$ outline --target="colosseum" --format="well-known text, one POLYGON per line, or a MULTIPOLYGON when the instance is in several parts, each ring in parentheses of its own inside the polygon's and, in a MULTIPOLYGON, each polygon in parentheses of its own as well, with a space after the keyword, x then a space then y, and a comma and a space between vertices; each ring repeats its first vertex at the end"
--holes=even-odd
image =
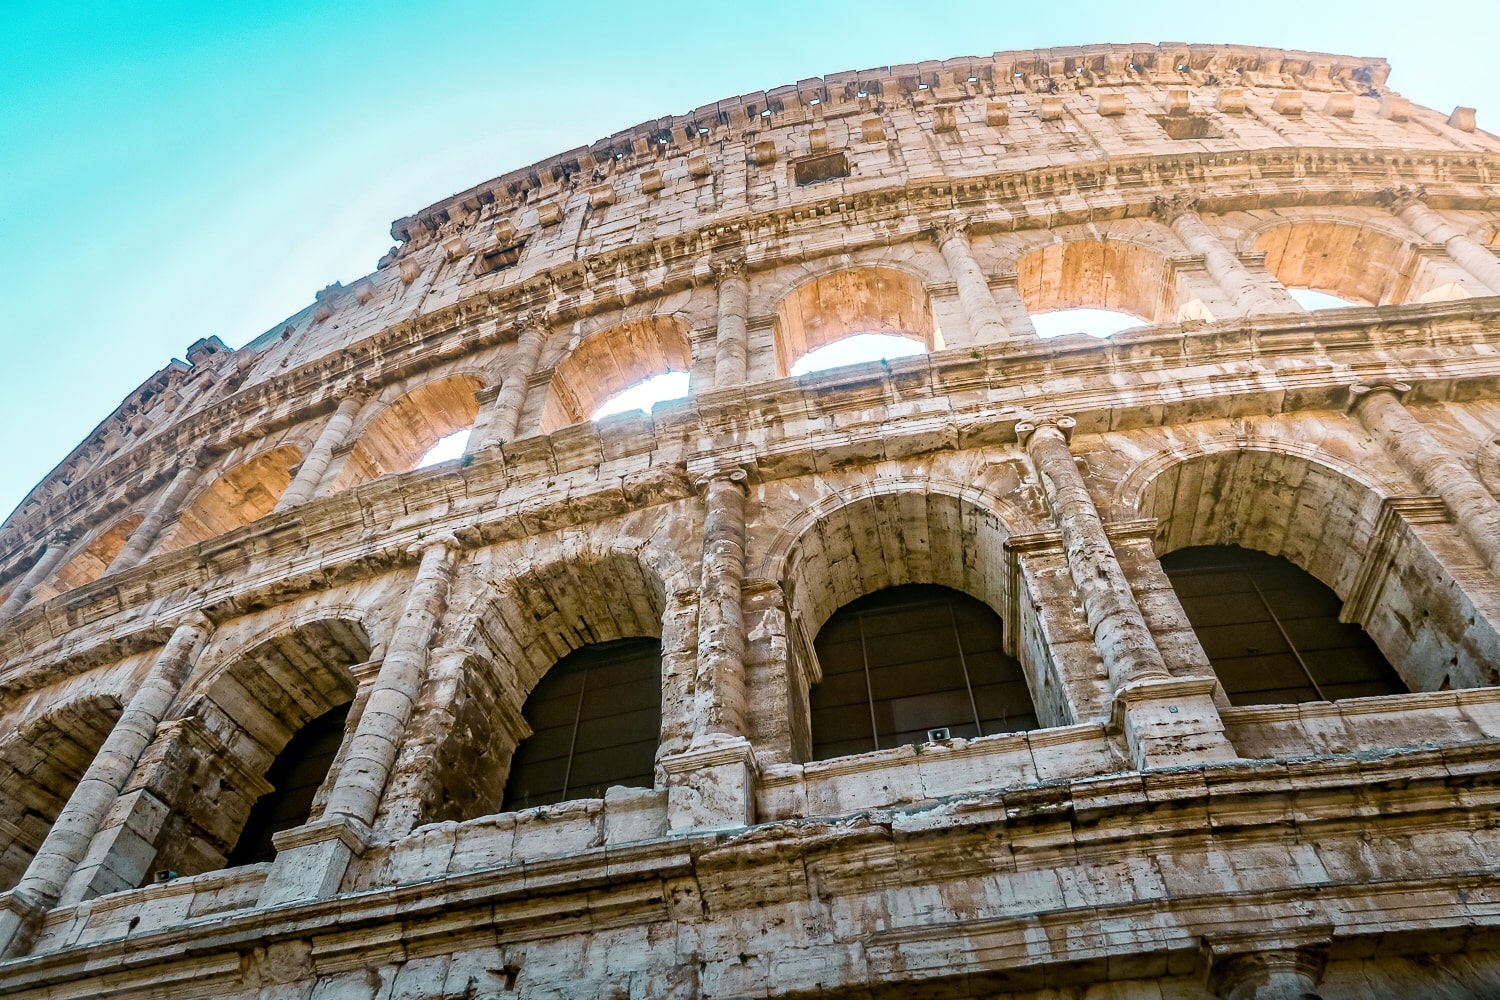
POLYGON ((1000 53, 812 78, 644 124, 475 186, 393 223, 396 246, 367 278, 324 288, 307 308, 236 351, 208 336, 145 381, 31 493, 0 531, 0 994, 26 998, 348 1000, 860 998, 1135 1000, 1500 997, 1500 139, 1476 129, 1473 109, 1432 112, 1389 90, 1384 60, 1247 47, 1162 44, 1000 53), (913 354, 795 375, 798 360, 851 335, 910 340, 913 354), (593 419, 622 389, 675 371, 688 391, 651 409, 593 419), (1110 337, 1036 330, 1085 307, 1129 314, 1137 322, 1110 337), (424 465, 433 444, 469 429, 461 456, 424 465))

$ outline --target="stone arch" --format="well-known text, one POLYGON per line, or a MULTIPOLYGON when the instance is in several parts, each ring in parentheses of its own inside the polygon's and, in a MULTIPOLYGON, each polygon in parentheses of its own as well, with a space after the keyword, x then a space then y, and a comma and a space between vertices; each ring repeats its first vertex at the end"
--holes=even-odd
POLYGON ((136 513, 119 519, 98 534, 56 571, 48 585, 53 591, 58 593, 86 585, 102 577, 111 563, 124 548, 131 534, 143 521, 144 515, 136 513))
POLYGON ((272 512, 278 499, 290 484, 293 468, 302 458, 300 449, 292 445, 284 445, 263 452, 224 471, 190 501, 178 514, 176 526, 160 548, 162 552, 170 551, 210 539, 255 521, 272 512))
POLYGON ((122 713, 122 700, 113 694, 95 693, 64 701, 20 726, 0 742, 0 893, 13 887, 23 874, 62 809, 122 713))
POLYGON ((592 334, 583 340, 555 366, 548 395, 540 419, 540 432, 546 434, 561 428, 590 420, 596 409, 614 395, 646 379, 672 371, 689 372, 692 366, 691 347, 687 323, 677 316, 657 315, 616 325, 592 334))
POLYGON ((505 571, 452 631, 459 641, 453 648, 471 651, 447 708, 455 717, 454 733, 431 749, 436 773, 450 775, 481 760, 484 773, 466 781, 464 789, 441 789, 441 801, 424 805, 427 819, 465 819, 499 810, 512 755, 530 731, 521 714, 527 698, 549 671, 570 654, 599 644, 634 638, 655 638, 662 641, 662 733, 657 756, 691 736, 685 712, 680 709, 693 668, 693 608, 683 606, 680 595, 689 584, 687 572, 670 554, 626 538, 598 545, 586 539, 569 539, 542 558, 504 558, 505 571))
POLYGON ((1405 492, 1310 447, 1292 448, 1266 440, 1222 441, 1144 463, 1118 490, 1118 508, 1157 521, 1155 547, 1158 555, 1197 545, 1233 545, 1285 558, 1333 590, 1344 603, 1342 619, 1363 626, 1411 691, 1494 683, 1492 661, 1500 647, 1500 638, 1430 547, 1421 527, 1381 517, 1387 499, 1405 492))
POLYGON ((644 557, 642 550, 621 544, 597 546, 567 546, 567 551, 542 560, 520 560, 507 564, 505 577, 491 582, 492 593, 473 615, 464 644, 486 651, 511 671, 516 692, 524 696, 548 669, 565 655, 591 644, 636 636, 659 637, 671 593, 668 580, 680 587, 689 582, 680 567, 663 572, 669 563, 644 557))
POLYGON ((383 475, 411 471, 430 448, 444 437, 472 426, 479 412, 479 404, 475 394, 486 387, 484 378, 477 374, 460 372, 427 381, 394 399, 367 418, 345 460, 331 482, 329 492, 338 492, 383 475))
POLYGON ((1334 295, 1353 303, 1368 306, 1453 300, 1477 294, 1471 287, 1472 279, 1455 263, 1439 255, 1428 257, 1418 252, 1413 238, 1393 221, 1318 213, 1289 218, 1280 218, 1245 233, 1246 248, 1265 254, 1267 269, 1288 288, 1306 288, 1334 295))
POLYGON ((358 690, 352 668, 371 659, 372 643, 360 620, 324 610, 222 652, 191 687, 185 690, 131 779, 132 786, 143 789, 167 807, 149 843, 150 851, 112 862, 115 866, 134 865, 127 877, 139 885, 154 869, 193 874, 223 867, 258 797, 271 789, 263 775, 278 753, 301 728, 333 708, 352 702, 358 690))
POLYGON ((1022 637, 1036 635, 1035 615, 1053 613, 1020 594, 1027 585, 1015 571, 1007 545, 1016 525, 1028 523, 1021 513, 1001 498, 975 487, 930 480, 860 485, 829 497, 801 514, 774 538, 757 571, 780 584, 785 595, 790 675, 787 694, 794 752, 805 759, 812 745, 807 695, 820 676, 812 643, 836 610, 866 595, 906 583, 936 584, 976 598, 996 613, 1004 624, 1005 650, 1020 659, 1038 713, 1046 726, 1071 721, 1063 705, 1058 669, 1045 643, 1022 637))
POLYGON ((1179 308, 1175 277, 1170 258, 1159 249, 1136 241, 1110 236, 1066 239, 1029 250, 1016 261, 1017 290, 1028 312, 1035 314, 1067 309, 1094 308, 1128 313, 1150 323, 1176 322, 1179 308))
POLYGON ((778 376, 785 376, 800 357, 814 350, 856 334, 867 333, 894 335, 921 342, 929 353, 945 346, 934 317, 932 302, 920 278, 909 271, 884 264, 850 266, 812 276, 793 287, 777 302, 773 332, 778 376))
POLYGON ((751 576, 781 581, 794 614, 804 614, 804 624, 813 634, 836 609, 865 593, 906 582, 936 583, 988 602, 1003 617, 1010 603, 1003 565, 1003 547, 1016 525, 1026 523, 1025 517, 1002 497, 972 486, 925 479, 860 484, 823 498, 776 532, 751 576), (817 542, 819 534, 837 531, 844 540, 832 548, 817 542), (837 569, 825 556, 832 551, 847 555, 855 561, 837 569), (933 534, 961 543, 932 550, 933 534), (853 535, 856 525, 871 525, 877 533, 853 535), (810 578, 806 572, 820 565, 829 575, 810 578))

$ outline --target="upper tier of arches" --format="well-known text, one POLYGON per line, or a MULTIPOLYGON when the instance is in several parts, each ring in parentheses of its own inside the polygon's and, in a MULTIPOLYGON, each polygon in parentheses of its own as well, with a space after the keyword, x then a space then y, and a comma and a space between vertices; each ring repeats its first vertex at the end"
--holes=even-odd
POLYGON ((969 231, 963 241, 987 292, 957 288, 951 247, 931 235, 856 254, 814 258, 791 268, 739 269, 743 300, 727 321, 722 279, 656 299, 572 327, 541 317, 537 359, 527 371, 514 340, 433 365, 359 398, 341 438, 323 440, 332 417, 310 420, 209 461, 180 508, 149 519, 152 503, 171 491, 170 478, 105 528, 81 534, 45 580, 35 582, 31 601, 80 586, 127 565, 113 562, 144 522, 160 535, 144 547, 146 556, 203 542, 269 514, 300 475, 299 499, 334 495, 382 475, 411 470, 426 451, 447 435, 475 428, 468 450, 578 424, 618 393, 658 374, 683 372, 694 394, 728 383, 784 377, 800 356, 853 335, 876 333, 911 339, 925 351, 968 350, 997 338, 1020 345, 1034 338, 1029 316, 1074 309, 1116 310, 1152 324, 1228 320, 1257 309, 1299 310, 1286 289, 1311 289, 1357 305, 1421 303, 1492 294, 1487 279, 1444 248, 1427 243, 1401 215, 1383 208, 1255 209, 1195 217, 1242 273, 1239 277, 1210 274, 1196 244, 1169 215, 1022 233, 969 231), (723 370, 721 328, 732 319, 744 325, 741 373, 723 370), (1279 292, 1247 305, 1239 280, 1279 292), (513 403, 509 429, 497 432, 495 411, 513 403), (310 479, 305 457, 315 457, 310 479))

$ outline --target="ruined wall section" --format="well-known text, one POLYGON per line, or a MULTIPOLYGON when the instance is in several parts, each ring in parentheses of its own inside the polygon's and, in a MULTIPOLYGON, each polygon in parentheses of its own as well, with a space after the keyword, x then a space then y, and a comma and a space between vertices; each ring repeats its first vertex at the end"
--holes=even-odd
MULTIPOLYGON (((795 247, 755 220, 765 212, 817 216, 886 191, 1025 171, 1162 153, 1209 155, 1250 148, 1359 147, 1443 152, 1500 150, 1492 136, 1448 127, 1440 116, 1385 90, 1383 61, 1239 47, 1103 46, 961 59, 845 74, 740 97, 626 132, 494 180, 394 224, 401 242, 379 271, 351 285, 325 287, 314 304, 235 353, 226 377, 194 380, 214 390, 167 393, 161 413, 146 421, 130 402, 26 500, 0 536, 0 559, 13 568, 32 557, 28 541, 63 526, 83 495, 104 491, 121 511, 166 475, 162 465, 198 434, 184 427, 155 459, 139 452, 141 442, 210 407, 259 410, 258 419, 275 426, 274 392, 224 398, 241 388, 281 381, 300 371, 317 379, 350 370, 339 356, 383 330, 454 311, 454 303, 491 295, 584 285, 575 307, 587 312, 589 301, 614 294, 627 301, 667 290, 669 266, 673 241, 701 242, 706 226, 749 237, 752 262, 759 242, 795 247)), ((1105 187, 1129 187, 1131 166, 1098 174, 1105 187)), ((292 397, 318 411, 305 388, 292 397)), ((1045 189, 1023 195, 1048 199, 1045 189)), ((163 397, 159 386, 141 395, 163 397)))

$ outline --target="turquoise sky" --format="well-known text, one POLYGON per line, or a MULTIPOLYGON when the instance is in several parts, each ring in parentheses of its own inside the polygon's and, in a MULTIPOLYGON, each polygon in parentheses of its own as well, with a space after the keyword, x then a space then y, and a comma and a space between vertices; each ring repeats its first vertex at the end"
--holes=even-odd
POLYGON ((0 511, 7 511, 131 390, 200 337, 215 334, 236 348, 310 302, 316 289, 368 273, 389 246, 389 221, 484 179, 641 122, 735 95, 837 71, 1008 49, 1109 41, 1238 42, 1384 56, 1395 66, 1391 84, 1420 103, 1446 110, 1459 103, 1478 107, 1481 127, 1500 126, 1500 91, 1491 62, 1500 22, 1496 0, 1452 0, 1441 5, 1391 2, 1109 3, 648 3, 278 3, 46 3, 0 0, 0 37, 8 42, 0 87, 0 421, 0 511))

